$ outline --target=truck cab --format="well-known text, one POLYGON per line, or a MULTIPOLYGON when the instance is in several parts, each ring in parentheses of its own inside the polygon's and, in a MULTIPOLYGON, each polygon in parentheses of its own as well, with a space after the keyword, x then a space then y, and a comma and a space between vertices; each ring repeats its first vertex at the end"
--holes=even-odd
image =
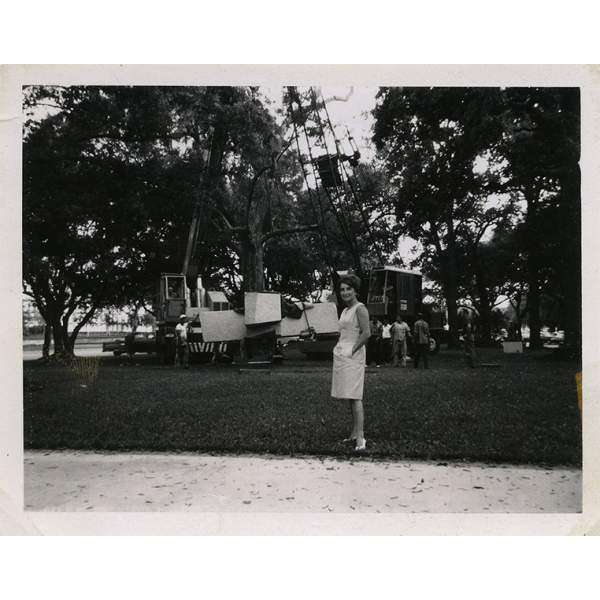
POLYGON ((370 274, 367 298, 367 307, 370 315, 378 317, 388 317, 393 320, 399 314, 408 321, 413 321, 417 313, 421 310, 422 298, 422 276, 419 272, 406 270, 391 266, 373 268, 370 274))

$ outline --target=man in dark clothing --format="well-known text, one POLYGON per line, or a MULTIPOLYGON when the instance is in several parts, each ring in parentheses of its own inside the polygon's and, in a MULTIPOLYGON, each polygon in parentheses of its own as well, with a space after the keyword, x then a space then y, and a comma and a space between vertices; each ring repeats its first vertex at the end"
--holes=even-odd
POLYGON ((392 343, 393 347, 392 354, 392 365, 397 368, 400 358, 401 360, 402 367, 406 367, 407 347, 407 337, 412 337, 409 325, 404 321, 401 315, 398 315, 395 322, 392 327, 392 343))
POLYGON ((467 363, 471 368, 475 368, 477 359, 475 349, 475 341, 474 328, 472 322, 468 320, 465 324, 463 328, 463 342, 464 346, 465 358, 467 363))
POLYGON ((187 315, 182 314, 175 329, 176 337, 176 349, 175 366, 180 365, 187 369, 189 368, 189 348, 188 344, 189 330, 190 326, 187 321, 187 315))
POLYGON ((423 318, 423 314, 419 313, 413 327, 413 333, 415 345, 415 352, 414 367, 417 369, 421 358, 423 359, 424 368, 428 369, 429 337, 429 327, 427 323, 423 318))
POLYGON ((378 367, 381 363, 381 346, 382 324, 376 317, 373 317, 371 324, 371 336, 369 340, 367 351, 368 355, 368 364, 375 362, 378 367))

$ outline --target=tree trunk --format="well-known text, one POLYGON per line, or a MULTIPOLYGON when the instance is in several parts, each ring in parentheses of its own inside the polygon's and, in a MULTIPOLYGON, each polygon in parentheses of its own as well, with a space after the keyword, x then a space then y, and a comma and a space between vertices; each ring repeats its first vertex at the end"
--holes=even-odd
POLYGON ((261 292, 265 290, 264 271, 264 248, 261 242, 254 246, 252 255, 255 264, 254 268, 255 278, 255 290, 261 292))
POLYGON ((447 221, 448 230, 444 264, 445 268, 444 279, 444 288, 447 306, 448 316, 449 333, 448 344, 449 348, 455 348, 459 347, 459 328, 457 311, 458 293, 458 279, 455 240, 455 236, 452 213, 450 214, 447 221))
POLYGON ((60 316, 54 308, 55 307, 49 305, 47 308, 47 323, 51 328, 54 347, 54 356, 59 356, 64 354, 64 340, 61 327, 60 316))
POLYGON ((130 323, 132 332, 132 336, 136 334, 140 319, 139 318, 139 311, 141 307, 137 304, 133 309, 132 313, 130 313, 129 318, 130 323))
POLYGON ((529 347, 533 350, 542 348, 542 343, 540 335, 541 326, 540 307, 540 293, 539 272, 538 249, 539 240, 536 234, 537 208, 537 197, 538 193, 532 184, 525 188, 524 193, 527 203, 526 228, 528 255, 527 259, 528 285, 528 321, 530 332, 529 347))
POLYGON ((459 345, 459 333, 457 307, 457 303, 458 297, 456 281, 452 281, 452 277, 447 277, 444 285, 445 295, 447 305, 449 332, 448 344, 449 348, 457 348, 459 345))
POLYGON ((529 346, 531 350, 539 349, 542 347, 542 343, 540 333, 541 328, 540 309, 540 297, 539 284, 536 275, 530 271, 529 278, 529 283, 528 306, 529 308, 528 323, 530 331, 529 346))
POLYGON ((478 326, 479 332, 478 332, 481 338, 486 344, 491 342, 492 338, 492 310, 487 289, 485 289, 479 293, 480 298, 479 307, 480 317, 478 326))
POLYGON ((479 309, 480 315, 479 324, 479 334, 485 343, 490 343, 492 339, 492 307, 488 288, 486 284, 486 279, 478 257, 476 255, 475 280, 479 302, 479 309))
POLYGON ((54 316, 51 321, 52 325, 52 333, 54 344, 54 356, 59 357, 69 358, 73 356, 73 344, 68 335, 67 328, 58 316, 54 316))
POLYGON ((517 339, 518 341, 522 341, 522 331, 523 321, 521 316, 517 310, 516 319, 516 329, 517 327, 516 333, 517 339))
POLYGON ((261 292, 265 290, 264 275, 264 249, 260 242, 256 243, 248 239, 244 249, 245 259, 244 284, 244 291, 248 292, 250 291, 261 292))
POLYGON ((242 235, 242 253, 244 257, 244 292, 261 292, 265 290, 264 271, 264 257, 263 236, 268 225, 267 220, 269 209, 269 199, 267 192, 261 193, 258 187, 259 175, 254 182, 248 204, 247 229, 242 235))
MULTIPOLYGON (((333 290, 333 296, 334 294, 336 305, 341 313, 341 308, 343 303, 339 291, 339 283, 340 277, 337 271, 332 267, 331 274, 333 290)), ((371 282, 367 282, 366 291, 364 294, 365 301, 368 293, 368 284, 371 282)), ((364 282, 362 284, 364 287, 364 282)))
POLYGON ((48 323, 44 323, 44 339, 42 351, 42 356, 45 361, 49 358, 50 346, 52 338, 52 326, 48 323))
POLYGON ((64 355, 66 357, 72 357, 74 354, 74 344, 75 340, 70 338, 68 331, 68 319, 64 318, 61 325, 61 333, 63 337, 64 355))
POLYGON ((54 356, 65 356, 65 341, 63 336, 62 327, 59 319, 57 319, 52 321, 52 330, 54 346, 54 356))

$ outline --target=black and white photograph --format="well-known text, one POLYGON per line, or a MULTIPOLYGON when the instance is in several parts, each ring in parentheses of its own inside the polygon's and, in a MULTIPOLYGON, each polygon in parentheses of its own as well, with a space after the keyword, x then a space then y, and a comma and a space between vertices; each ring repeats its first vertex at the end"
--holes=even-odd
POLYGON ((485 84, 415 84, 414 74, 407 85, 339 77, 254 84, 113 82, 34 81, 21 85, 21 303, 23 514, 177 513, 280 517, 382 515, 580 515, 583 509, 582 278, 582 93, 579 85, 507 85, 490 77, 485 84))

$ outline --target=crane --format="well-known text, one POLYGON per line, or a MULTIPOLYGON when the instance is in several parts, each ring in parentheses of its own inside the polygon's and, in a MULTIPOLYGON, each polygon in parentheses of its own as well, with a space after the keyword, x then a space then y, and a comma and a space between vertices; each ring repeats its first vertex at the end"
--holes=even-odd
POLYGON ((157 350, 164 363, 174 362, 176 350, 175 328, 181 315, 186 315, 191 322, 190 332, 188 339, 190 354, 209 359, 217 352, 222 355, 227 355, 229 349, 226 343, 203 342, 201 332, 200 313, 204 310, 227 310, 232 307, 222 291, 208 291, 203 288, 200 267, 197 261, 206 259, 206 253, 201 251, 206 239, 209 221, 206 198, 219 169, 215 159, 215 145, 219 144, 219 136, 212 127, 210 131, 209 151, 203 153, 203 168, 198 192, 194 202, 181 273, 161 273, 157 297, 157 350))

